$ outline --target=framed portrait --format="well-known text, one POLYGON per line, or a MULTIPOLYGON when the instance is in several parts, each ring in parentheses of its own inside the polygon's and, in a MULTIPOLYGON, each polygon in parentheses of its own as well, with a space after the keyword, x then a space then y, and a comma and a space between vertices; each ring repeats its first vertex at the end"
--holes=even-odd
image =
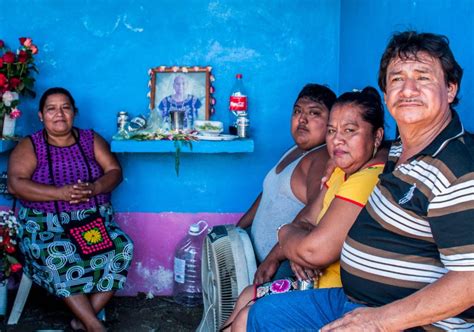
POLYGON ((213 88, 210 81, 214 79, 211 73, 211 66, 203 67, 198 66, 190 67, 184 67, 174 66, 170 67, 164 66, 153 68, 149 72, 150 78, 150 111, 156 111, 160 116, 164 117, 169 116, 170 112, 184 112, 186 119, 199 120, 208 120, 214 109, 215 100, 212 96, 213 88))

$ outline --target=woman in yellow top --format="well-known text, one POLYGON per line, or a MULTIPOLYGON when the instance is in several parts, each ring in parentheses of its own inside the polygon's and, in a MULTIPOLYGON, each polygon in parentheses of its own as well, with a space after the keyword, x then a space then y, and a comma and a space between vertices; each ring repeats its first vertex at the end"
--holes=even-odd
MULTIPOLYGON (((278 243, 269 255, 273 255, 278 259, 290 259, 293 270, 298 279, 311 279, 321 273, 315 286, 320 288, 341 287, 339 268, 339 256, 331 253, 341 251, 343 242, 351 226, 364 205, 378 180, 378 175, 382 172, 384 156, 375 156, 383 140, 384 112, 380 96, 374 88, 367 86, 364 90, 345 93, 338 97, 331 110, 326 137, 327 149, 336 167, 320 194, 315 197, 308 192, 308 204, 298 215, 292 223, 282 225, 277 232, 278 243), (337 246, 338 250, 331 250, 337 246)), ((277 280, 272 283, 248 286, 240 295, 230 319, 232 331, 245 331, 249 304, 258 298, 270 294, 286 292, 295 288, 295 282, 277 280)))

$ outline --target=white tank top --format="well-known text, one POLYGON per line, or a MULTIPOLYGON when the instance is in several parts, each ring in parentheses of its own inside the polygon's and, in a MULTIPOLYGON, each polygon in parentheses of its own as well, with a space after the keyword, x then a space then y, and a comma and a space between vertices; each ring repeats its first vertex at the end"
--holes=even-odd
POLYGON ((262 262, 276 243, 277 242, 276 231, 281 224, 291 222, 305 205, 294 194, 291 188, 291 178, 294 171, 300 160, 307 154, 324 146, 324 144, 312 149, 303 154, 288 165, 278 174, 275 172, 278 165, 296 146, 287 151, 274 167, 268 173, 264 179, 262 197, 251 227, 251 236, 256 256, 258 261, 262 262))

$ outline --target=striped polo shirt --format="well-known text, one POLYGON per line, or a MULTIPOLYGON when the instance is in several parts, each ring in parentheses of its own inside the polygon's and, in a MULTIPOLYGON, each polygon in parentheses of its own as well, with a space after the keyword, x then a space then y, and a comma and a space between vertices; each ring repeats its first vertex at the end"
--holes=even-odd
MULTIPOLYGON (((345 293, 354 300, 372 306, 380 306, 403 298, 436 281, 449 271, 474 271, 474 139, 471 134, 465 132, 457 114, 453 111, 452 121, 425 149, 402 164, 395 166, 402 151, 402 141, 395 141, 390 149, 388 161, 378 183, 350 231, 343 247, 341 259, 341 276, 345 293)), ((440 329, 455 329, 474 330, 474 306, 457 316, 432 324, 440 329)))

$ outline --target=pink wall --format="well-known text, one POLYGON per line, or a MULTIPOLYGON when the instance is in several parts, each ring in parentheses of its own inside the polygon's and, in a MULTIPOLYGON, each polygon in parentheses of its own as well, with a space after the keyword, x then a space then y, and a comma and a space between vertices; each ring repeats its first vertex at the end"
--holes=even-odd
POLYGON ((174 251, 179 241, 186 235, 190 225, 202 219, 207 221, 210 227, 215 225, 226 224, 235 224, 242 214, 232 213, 168 213, 116 213, 116 219, 121 228, 134 240, 134 258, 125 287, 118 295, 135 295, 139 292, 151 293, 155 295, 172 295, 174 251))

